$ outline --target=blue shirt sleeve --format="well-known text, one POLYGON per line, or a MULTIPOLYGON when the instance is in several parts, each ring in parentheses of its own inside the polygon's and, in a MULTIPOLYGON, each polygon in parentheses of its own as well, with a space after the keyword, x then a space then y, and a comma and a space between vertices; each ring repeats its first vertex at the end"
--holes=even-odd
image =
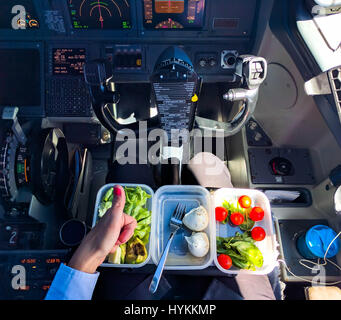
POLYGON ((92 274, 87 273, 76 270, 69 267, 64 264, 61 264, 57 272, 49 290, 44 300, 91 300, 93 292, 99 276, 99 272, 92 274))

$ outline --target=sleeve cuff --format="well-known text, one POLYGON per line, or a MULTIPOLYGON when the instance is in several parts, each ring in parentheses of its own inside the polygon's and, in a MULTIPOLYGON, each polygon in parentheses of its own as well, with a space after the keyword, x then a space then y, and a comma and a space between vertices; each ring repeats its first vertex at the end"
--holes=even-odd
POLYGON ((44 300, 91 300, 93 292, 99 276, 99 271, 92 274, 87 273, 76 270, 69 267, 64 264, 61 264, 57 272, 50 288, 44 300))

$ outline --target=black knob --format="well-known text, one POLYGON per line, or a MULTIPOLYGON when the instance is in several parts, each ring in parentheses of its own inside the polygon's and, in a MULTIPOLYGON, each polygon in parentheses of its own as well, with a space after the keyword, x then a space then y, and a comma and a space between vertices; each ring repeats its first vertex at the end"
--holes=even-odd
POLYGON ((214 58, 210 58, 208 62, 210 66, 211 67, 215 67, 217 64, 217 60, 214 58))
POLYGON ((228 53, 224 56, 223 60, 225 64, 225 65, 230 66, 231 66, 235 65, 236 61, 236 59, 235 55, 231 54, 232 53, 228 53))
POLYGON ((293 172, 293 166, 291 162, 288 159, 284 158, 278 157, 271 160, 269 165, 270 165, 271 170, 274 175, 287 176, 292 174, 293 172))
POLYGON ((205 58, 201 58, 199 61, 199 66, 203 68, 207 66, 207 60, 205 58))

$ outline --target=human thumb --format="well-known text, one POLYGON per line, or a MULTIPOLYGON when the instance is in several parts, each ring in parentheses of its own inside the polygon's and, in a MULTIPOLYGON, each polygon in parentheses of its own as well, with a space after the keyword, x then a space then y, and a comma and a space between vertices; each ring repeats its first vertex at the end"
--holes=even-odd
POLYGON ((125 194, 124 189, 120 186, 116 185, 113 189, 113 195, 112 210, 115 211, 123 211, 125 204, 125 194))

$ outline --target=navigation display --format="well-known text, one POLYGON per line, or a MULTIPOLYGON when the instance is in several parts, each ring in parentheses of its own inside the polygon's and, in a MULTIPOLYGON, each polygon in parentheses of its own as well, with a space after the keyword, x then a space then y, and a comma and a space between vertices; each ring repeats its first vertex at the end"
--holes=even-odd
POLYGON ((83 68, 86 61, 86 50, 83 48, 55 48, 52 50, 53 60, 53 75, 69 75, 74 76, 83 75, 84 71, 83 68))
POLYGON ((131 29, 131 11, 130 0, 67 0, 69 11, 72 23, 74 29, 131 29))
POLYGON ((32 0, 2 0, 0 3, 0 29, 10 29, 14 30, 37 29, 39 28, 39 20, 32 0))
POLYGON ((205 0, 143 0, 144 4, 144 25, 146 29, 169 29, 173 30, 178 29, 201 29, 204 24, 205 0))
POLYGON ((41 102, 40 61, 40 52, 36 49, 0 49, 0 106, 40 106, 41 102))

